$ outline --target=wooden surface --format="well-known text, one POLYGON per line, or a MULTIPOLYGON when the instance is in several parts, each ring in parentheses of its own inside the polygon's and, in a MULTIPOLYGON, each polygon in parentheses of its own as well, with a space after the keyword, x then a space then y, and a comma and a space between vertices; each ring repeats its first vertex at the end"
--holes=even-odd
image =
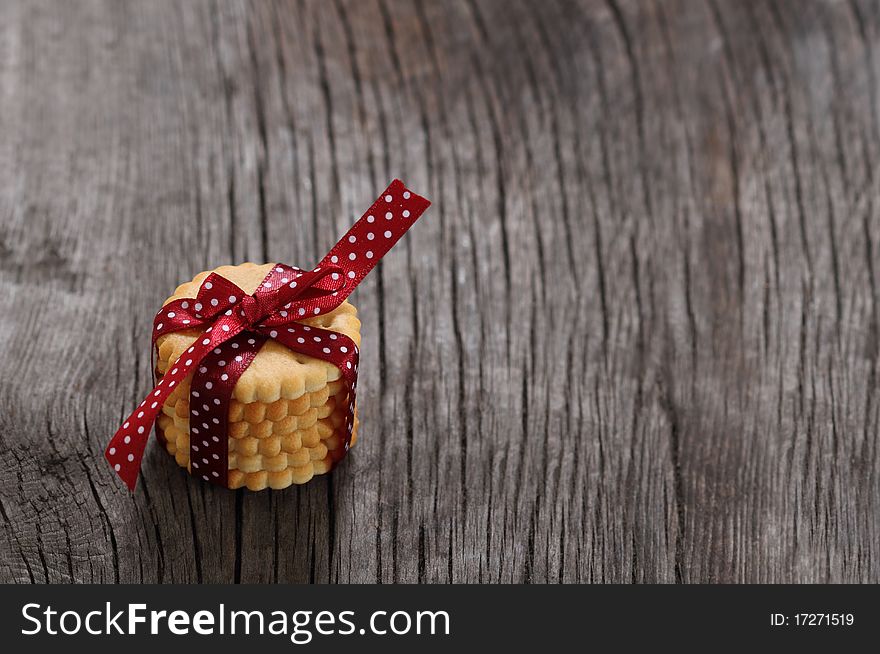
POLYGON ((880 115, 880 8, 870 1, 518 1, 58 2, 4 1, 0 44, 0 580, 22 582, 575 582, 880 581, 879 320, 880 294, 880 115), (149 332, 153 313, 178 282, 219 263, 277 261, 306 265, 320 257, 394 175, 434 200, 433 208, 353 295, 363 318, 361 440, 335 474, 283 492, 229 492, 189 479, 155 443, 148 449, 139 490, 131 496, 100 457, 106 440, 149 387, 149 332))

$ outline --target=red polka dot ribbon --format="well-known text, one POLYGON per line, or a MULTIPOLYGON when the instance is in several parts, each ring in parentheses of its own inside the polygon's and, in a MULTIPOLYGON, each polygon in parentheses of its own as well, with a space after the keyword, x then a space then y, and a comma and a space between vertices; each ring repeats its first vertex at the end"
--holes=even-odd
POLYGON ((353 428, 359 350, 353 341, 343 334, 305 325, 300 320, 330 312, 341 304, 368 273, 430 205, 430 201, 409 191, 399 179, 394 181, 311 272, 277 263, 252 295, 248 295, 234 283, 213 272, 202 282, 196 298, 177 299, 163 306, 154 320, 153 346, 159 336, 180 330, 204 327, 202 335, 169 368, 150 393, 115 433, 105 451, 105 458, 130 489, 134 490, 150 431, 166 400, 192 371, 193 375, 190 390, 190 451, 191 473, 209 482, 227 486, 229 403, 235 384, 267 339, 274 339, 294 351, 333 363, 340 371, 347 392, 344 449, 347 453, 353 428))

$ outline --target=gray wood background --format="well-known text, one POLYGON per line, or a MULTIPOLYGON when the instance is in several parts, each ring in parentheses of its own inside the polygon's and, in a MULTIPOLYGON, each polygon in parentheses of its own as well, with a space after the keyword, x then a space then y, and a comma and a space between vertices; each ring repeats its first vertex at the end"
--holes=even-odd
POLYGON ((880 7, 872 1, 613 0, 576 2, 391 0, 250 2, 5 1, 0 30, 0 580, 20 582, 689 582, 880 581, 880 456, 878 452, 880 252, 880 7), (394 175, 434 200, 433 208, 353 295, 364 322, 360 443, 334 475, 282 492, 227 492, 189 478, 155 444, 148 450, 139 489, 131 496, 100 457, 106 440, 149 387, 149 330, 154 311, 177 283, 210 266, 252 260, 307 264, 318 259, 394 175))

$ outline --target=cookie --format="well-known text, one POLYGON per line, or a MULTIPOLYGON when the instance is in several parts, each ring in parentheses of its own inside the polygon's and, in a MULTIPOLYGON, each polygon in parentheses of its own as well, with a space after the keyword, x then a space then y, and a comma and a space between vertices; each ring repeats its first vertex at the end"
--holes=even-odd
MULTIPOLYGON (((246 487, 251 490, 276 489, 307 482, 315 475, 326 473, 345 455, 345 419, 348 397, 338 368, 330 363, 295 352, 271 339, 266 341, 248 368, 236 382, 229 405, 228 424, 228 488, 246 487)), ((165 401, 157 425, 164 438, 165 448, 181 466, 190 469, 189 421, 191 373, 165 401)), ((180 285, 162 306, 176 299, 195 297, 203 280, 212 272, 227 278, 248 293, 252 293, 274 264, 259 265, 247 263, 237 266, 225 266, 198 274, 191 282, 180 285)), ((156 373, 161 377, 202 333, 200 328, 169 333, 157 338, 156 373)), ((360 324, 355 307, 346 301, 336 309, 326 314, 302 320, 304 324, 343 333, 360 345, 360 324)), ((358 425, 356 417, 350 445, 354 445, 358 425)))

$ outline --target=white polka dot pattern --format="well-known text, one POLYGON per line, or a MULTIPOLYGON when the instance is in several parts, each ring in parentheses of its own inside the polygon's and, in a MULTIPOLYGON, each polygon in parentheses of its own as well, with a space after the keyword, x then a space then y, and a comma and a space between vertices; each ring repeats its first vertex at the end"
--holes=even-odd
POLYGON ((215 484, 227 486, 228 453, 227 426, 229 400, 237 380, 247 368, 266 339, 272 338, 293 350, 335 364, 339 369, 348 391, 345 448, 347 452, 354 424, 354 411, 359 353, 356 345, 348 336, 295 322, 299 318, 323 314, 337 308, 431 203, 406 189, 400 180, 395 180, 311 272, 282 264, 275 265, 252 296, 244 293, 238 286, 214 272, 204 280, 195 298, 179 299, 164 306, 154 319, 153 342, 164 333, 205 326, 204 333, 161 378, 152 391, 119 428, 105 451, 105 458, 130 489, 134 490, 149 433, 166 399, 190 372, 194 372, 190 395, 190 450, 191 473, 215 484), (382 238, 375 238, 376 215, 384 216, 382 238))
POLYGON ((229 403, 236 381, 251 363, 266 339, 264 335, 248 331, 244 331, 206 354, 192 380, 190 394, 190 457, 191 473, 218 485, 227 486, 228 460, 228 427, 229 403))

